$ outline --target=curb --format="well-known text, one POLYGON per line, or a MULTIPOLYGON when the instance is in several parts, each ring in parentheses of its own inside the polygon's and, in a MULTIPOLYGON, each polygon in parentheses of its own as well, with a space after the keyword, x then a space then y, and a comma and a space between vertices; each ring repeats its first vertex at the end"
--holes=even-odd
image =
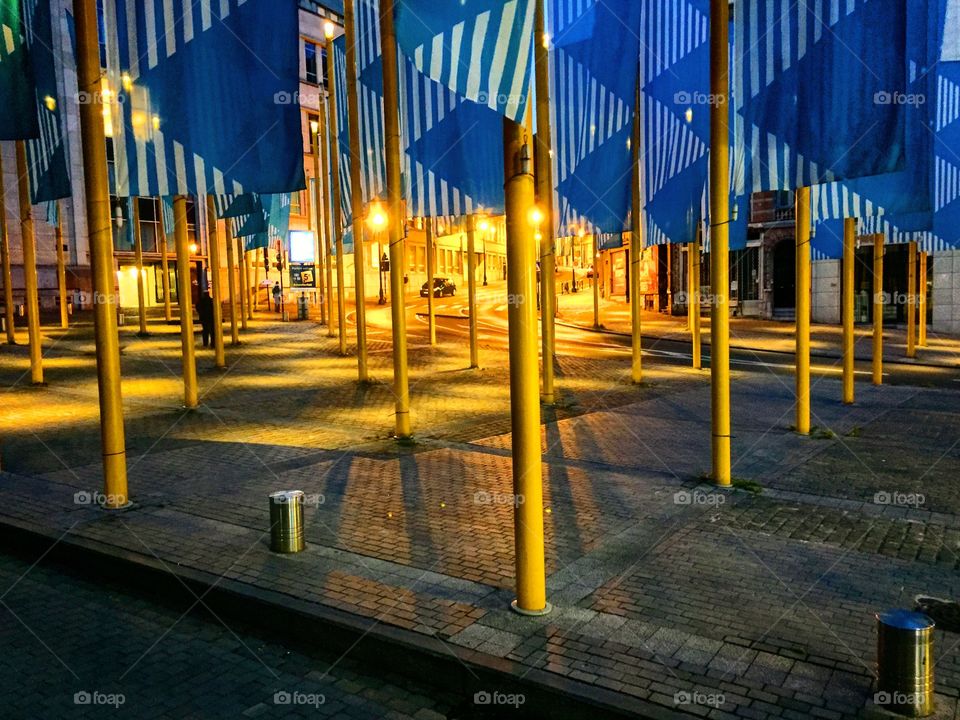
POLYGON ((486 707, 474 705, 473 696, 481 691, 524 694, 525 702, 519 710, 506 712, 516 718, 565 718, 572 720, 620 719, 669 720, 691 717, 645 701, 538 669, 532 669, 517 662, 459 647, 454 648, 436 639, 330 607, 312 603, 191 568, 169 566, 155 558, 76 536, 63 536, 25 521, 1 518, 0 535, 9 553, 38 555, 73 568, 82 568, 86 576, 104 576, 152 599, 174 598, 196 600, 185 593, 187 588, 203 600, 203 604, 219 616, 234 619, 269 638, 285 637, 308 653, 322 647, 324 653, 347 653, 367 667, 405 675, 433 686, 440 685, 463 696, 461 709, 469 708, 462 717, 492 717, 483 713, 486 707))
MULTIPOLYGON (((960 365, 950 365, 939 363, 924 362, 905 358, 891 359, 884 358, 884 364, 937 368, 948 370, 960 370, 960 365)), ((554 324, 578 330, 624 338, 632 338, 631 334, 627 332, 610 330, 605 328, 598 329, 591 326, 556 320, 554 324)), ((749 346, 731 344, 729 349, 774 354, 793 357, 794 353, 789 351, 760 348, 749 346)), ((683 337, 670 337, 663 335, 642 335, 643 339, 660 340, 671 342, 685 342, 683 337)), ((839 353, 833 354, 811 351, 811 357, 834 360, 838 360, 842 357, 839 353)), ((857 357, 856 362, 869 362, 872 358, 866 357, 857 357)), ((703 342, 703 351, 708 350, 711 346, 709 342, 703 342)), ((704 338, 708 337, 710 333, 704 333, 704 338)))

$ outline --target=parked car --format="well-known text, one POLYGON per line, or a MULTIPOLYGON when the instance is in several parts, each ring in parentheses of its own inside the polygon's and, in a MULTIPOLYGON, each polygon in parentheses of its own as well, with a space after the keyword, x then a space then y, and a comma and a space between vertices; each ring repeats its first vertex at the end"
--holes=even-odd
MULTIPOLYGON (((433 293, 434 297, 453 296, 456 294, 456 285, 450 280, 446 278, 434 278, 434 282, 433 293)), ((428 297, 429 294, 428 283, 424 283, 421 288, 420 297, 428 297)))

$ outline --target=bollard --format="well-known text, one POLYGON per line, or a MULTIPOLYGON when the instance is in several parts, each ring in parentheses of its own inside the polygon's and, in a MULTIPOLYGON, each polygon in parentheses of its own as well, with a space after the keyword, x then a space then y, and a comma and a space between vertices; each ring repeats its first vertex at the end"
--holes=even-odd
POLYGON ((876 704, 888 710, 910 717, 925 717, 933 713, 934 705, 933 638, 934 622, 924 614, 900 609, 877 615, 878 627, 878 680, 876 704))
POLYGON ((304 492, 297 490, 276 492, 269 495, 270 508, 271 536, 271 550, 278 553, 296 553, 302 551, 305 545, 304 539, 303 516, 304 492))

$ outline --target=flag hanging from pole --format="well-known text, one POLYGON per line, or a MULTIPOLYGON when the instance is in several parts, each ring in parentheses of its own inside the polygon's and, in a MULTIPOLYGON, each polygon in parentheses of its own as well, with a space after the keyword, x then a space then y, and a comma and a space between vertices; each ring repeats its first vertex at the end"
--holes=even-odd
POLYGON ((631 0, 551 0, 548 4, 547 25, 550 47, 551 86, 551 121, 554 131, 554 179, 556 187, 557 236, 571 235, 582 229, 591 234, 623 232, 629 229, 633 160, 631 141, 635 106, 641 27, 641 5, 631 0))
POLYGON ((905 105, 890 100, 907 95, 906 29, 907 23, 906 3, 901 0, 856 0, 804 3, 787 0, 745 0, 737 4, 735 16, 735 44, 739 55, 737 111, 742 116, 750 163, 748 183, 752 191, 795 189, 820 183, 899 171, 905 167, 905 105))
POLYGON ((436 0, 396 0, 396 35, 400 51, 411 59, 418 70, 466 99, 484 105, 517 122, 523 122, 528 103, 533 61, 534 0, 481 0, 441 3, 436 0))
POLYGON ((39 137, 39 129, 36 110, 36 96, 32 70, 28 55, 25 23, 21 13, 20 0, 0 0, 0 31, 2 38, 0 45, 0 95, 3 99, 4 107, 0 117, 0 140, 17 140, 39 137))
POLYGON ((114 139, 116 194, 148 196, 177 194, 220 195, 241 192, 284 192, 305 188, 299 97, 299 29, 297 4, 258 0, 232 0, 178 4, 176 13, 170 0, 105 0, 103 4, 108 78, 102 99, 109 109, 109 127, 114 139))

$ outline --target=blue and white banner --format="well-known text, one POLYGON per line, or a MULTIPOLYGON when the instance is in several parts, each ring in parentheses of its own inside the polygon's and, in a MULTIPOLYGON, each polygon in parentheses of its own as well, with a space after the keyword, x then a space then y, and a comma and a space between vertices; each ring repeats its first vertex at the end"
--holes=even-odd
POLYGON ((51 13, 51 0, 23 0, 25 26, 27 31, 27 42, 35 94, 34 111, 39 131, 36 137, 27 141, 26 146, 31 195, 33 204, 52 201, 71 196, 72 190, 68 168, 66 141, 54 55, 53 20, 51 13))
POLYGON ((486 106, 515 121, 522 122, 526 112, 530 92, 533 61, 534 0, 473 0, 469 2, 438 2, 434 0, 396 0, 396 34, 400 50, 413 61, 419 71, 465 98, 486 106))
POLYGON ((793 189, 832 181, 896 172, 905 168, 905 104, 899 100, 908 96, 906 49, 907 4, 901 0, 828 0, 798 3, 793 0, 745 0, 738 2, 735 15, 735 46, 741 55, 736 82, 739 88, 736 110, 743 117, 745 138, 751 163, 747 184, 752 191, 793 189))
POLYGON ((641 5, 631 0, 549 0, 546 26, 550 40, 551 88, 551 120, 554 131, 554 181, 556 186, 557 236, 571 235, 582 229, 591 234, 624 232, 630 227, 633 158, 631 145, 638 69, 635 61, 640 51, 641 5))
POLYGON ((109 103, 116 165, 115 193, 122 196, 193 195, 294 191, 305 187, 299 101, 299 29, 297 4, 260 0, 221 0, 215 3, 186 0, 105 0, 103 7, 109 86, 102 97, 89 100, 109 103))
POLYGON ((333 57, 335 81, 334 94, 335 111, 337 130, 336 147, 338 152, 341 214, 341 221, 344 228, 352 226, 352 185, 350 171, 351 154, 349 144, 349 127, 348 120, 346 58, 346 36, 340 36, 333 41, 333 57))
POLYGON ((25 20, 21 14, 20 0, 0 0, 0 31, 3 40, 0 44, 0 92, 4 105, 0 118, 0 140, 16 140, 39 137, 36 108, 36 96, 32 70, 27 51, 25 20))
POLYGON ((940 62, 938 77, 939 100, 935 121, 936 142, 934 148, 934 209, 933 234, 951 246, 960 246, 960 59, 940 62))
POLYGON ((642 29, 640 114, 641 118, 641 193, 646 244, 689 243, 696 239, 699 226, 706 213, 707 187, 709 172, 710 112, 716 101, 710 94, 709 59, 709 0, 652 0, 643 6, 642 29))

